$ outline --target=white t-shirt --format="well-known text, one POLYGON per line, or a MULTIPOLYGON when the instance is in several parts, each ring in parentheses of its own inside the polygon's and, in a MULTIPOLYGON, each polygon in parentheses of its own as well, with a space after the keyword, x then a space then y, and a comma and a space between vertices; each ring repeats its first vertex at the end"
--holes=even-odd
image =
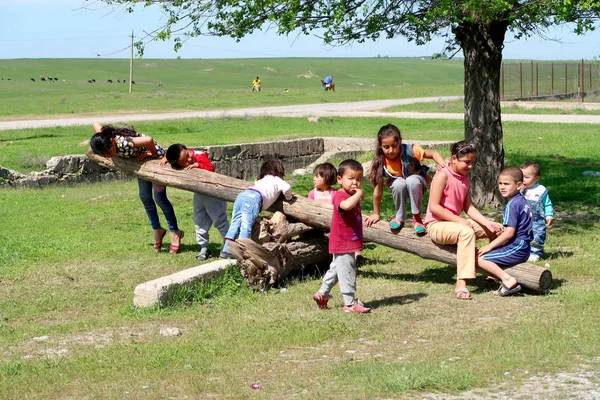
POLYGON ((267 209, 278 199, 280 192, 283 193, 286 200, 290 200, 292 196, 291 186, 285 181, 278 177, 270 175, 267 175, 259 180, 257 180, 252 188, 260 192, 262 196, 262 209, 263 211, 267 209))

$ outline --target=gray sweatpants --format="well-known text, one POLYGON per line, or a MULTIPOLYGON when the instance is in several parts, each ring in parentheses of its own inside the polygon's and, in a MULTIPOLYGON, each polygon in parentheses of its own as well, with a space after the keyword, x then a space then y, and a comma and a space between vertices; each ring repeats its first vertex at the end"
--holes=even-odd
POLYGON ((224 238, 229 228, 229 224, 226 213, 227 205, 225 201, 208 196, 194 193, 193 203, 194 213, 194 220, 197 243, 199 244, 201 249, 207 248, 209 236, 208 231, 213 224, 220 234, 224 238))
POLYGON ((421 214, 421 205, 423 196, 427 189, 427 184, 425 178, 419 175, 411 175, 406 178, 397 178, 390 181, 389 186, 391 191, 396 209, 396 220, 403 222, 406 218, 406 204, 407 198, 410 198, 411 210, 412 214, 421 214))
POLYGON ((333 258, 329 269, 326 273, 323 279, 323 283, 319 291, 323 296, 328 296, 335 284, 339 282, 341 294, 342 294, 345 305, 351 305, 355 302, 357 268, 355 258, 355 252, 350 253, 340 254, 333 254, 333 258))

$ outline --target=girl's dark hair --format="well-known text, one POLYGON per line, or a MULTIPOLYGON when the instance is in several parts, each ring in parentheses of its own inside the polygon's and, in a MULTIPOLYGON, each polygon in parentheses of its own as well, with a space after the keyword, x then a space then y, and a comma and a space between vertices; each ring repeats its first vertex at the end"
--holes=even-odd
POLYGON ((337 170, 333 164, 329 163, 323 163, 319 164, 314 168, 313 173, 314 176, 321 176, 324 182, 329 186, 334 185, 337 181, 337 170))
POLYGON ((394 124, 388 124, 381 127, 377 135, 377 144, 369 175, 369 179, 373 186, 376 186, 381 180, 383 176, 384 154, 382 147, 382 139, 392 136, 401 144, 402 139, 401 132, 394 124))
POLYGON ((457 156, 455 157, 460 158, 470 153, 476 153, 476 149, 474 144, 468 141, 464 140, 452 144, 450 148, 451 156, 457 156))
POLYGON ((285 170, 283 164, 278 160, 268 160, 262 164, 258 178, 261 179, 268 175, 276 176, 283 179, 285 175, 285 170))
POLYGON ((110 150, 113 144, 111 139, 117 136, 125 136, 134 137, 138 136, 138 134, 133 127, 126 126, 117 128, 111 125, 105 125, 101 127, 101 131, 96 133, 91 137, 90 142, 90 146, 93 153, 101 155, 105 153, 110 150))

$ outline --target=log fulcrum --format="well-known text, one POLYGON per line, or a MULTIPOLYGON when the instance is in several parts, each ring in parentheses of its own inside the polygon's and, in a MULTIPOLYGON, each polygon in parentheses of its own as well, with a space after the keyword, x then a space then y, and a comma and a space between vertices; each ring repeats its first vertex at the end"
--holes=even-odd
MULTIPOLYGON (((168 166, 160 166, 159 161, 155 159, 147 160, 141 162, 134 159, 120 158, 108 159, 88 152, 88 157, 95 161, 102 166, 130 173, 140 178, 160 184, 194 192, 233 202, 239 193, 251 186, 250 182, 245 181, 196 168, 183 171, 175 170, 168 166)), ((369 227, 364 227, 363 233, 365 242, 372 242, 447 264, 456 265, 456 247, 438 245, 432 242, 428 236, 418 237, 410 230, 404 229, 399 232, 392 232, 387 223, 381 221, 369 227)), ((329 229, 333 206, 294 195, 293 199, 289 201, 277 201, 269 210, 274 211, 280 211, 294 219, 318 229, 329 229)), ((508 273, 515 277, 522 286, 528 289, 536 291, 543 291, 548 289, 552 281, 552 275, 550 271, 532 264, 524 263, 506 269, 508 273)))

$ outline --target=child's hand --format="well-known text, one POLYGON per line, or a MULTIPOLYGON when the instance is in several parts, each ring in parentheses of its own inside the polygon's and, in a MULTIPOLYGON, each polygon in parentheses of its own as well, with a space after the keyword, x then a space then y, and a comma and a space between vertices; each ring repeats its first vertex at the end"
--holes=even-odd
POLYGON ((464 218, 460 217, 459 216, 459 220, 457 222, 465 226, 472 228, 471 224, 464 218))
POLYGON ((168 162, 169 161, 165 158, 167 157, 163 157, 162 159, 161 157, 160 164, 161 166, 165 166, 168 162))
POLYGON ((366 218, 364 222, 367 227, 369 227, 376 223, 380 220, 380 215, 378 214, 374 214, 366 218))
POLYGON ((139 161, 141 161, 147 158, 152 157, 152 154, 149 152, 144 152, 146 153, 141 153, 135 158, 139 161))
POLYGON ((194 163, 190 165, 189 165, 184 168, 185 170, 189 170, 195 168, 199 168, 199 167, 198 163, 194 163))
POLYGON ((489 221, 489 222, 486 226, 487 229, 496 234, 499 234, 503 232, 504 230, 504 226, 501 224, 493 221, 489 221))
POLYGON ((481 256, 487 253, 492 250, 491 246, 488 244, 487 244, 478 249, 478 256, 481 256))
POLYGON ((547 217, 546 220, 546 224, 549 228, 551 226, 553 222, 553 218, 551 217, 547 217))

